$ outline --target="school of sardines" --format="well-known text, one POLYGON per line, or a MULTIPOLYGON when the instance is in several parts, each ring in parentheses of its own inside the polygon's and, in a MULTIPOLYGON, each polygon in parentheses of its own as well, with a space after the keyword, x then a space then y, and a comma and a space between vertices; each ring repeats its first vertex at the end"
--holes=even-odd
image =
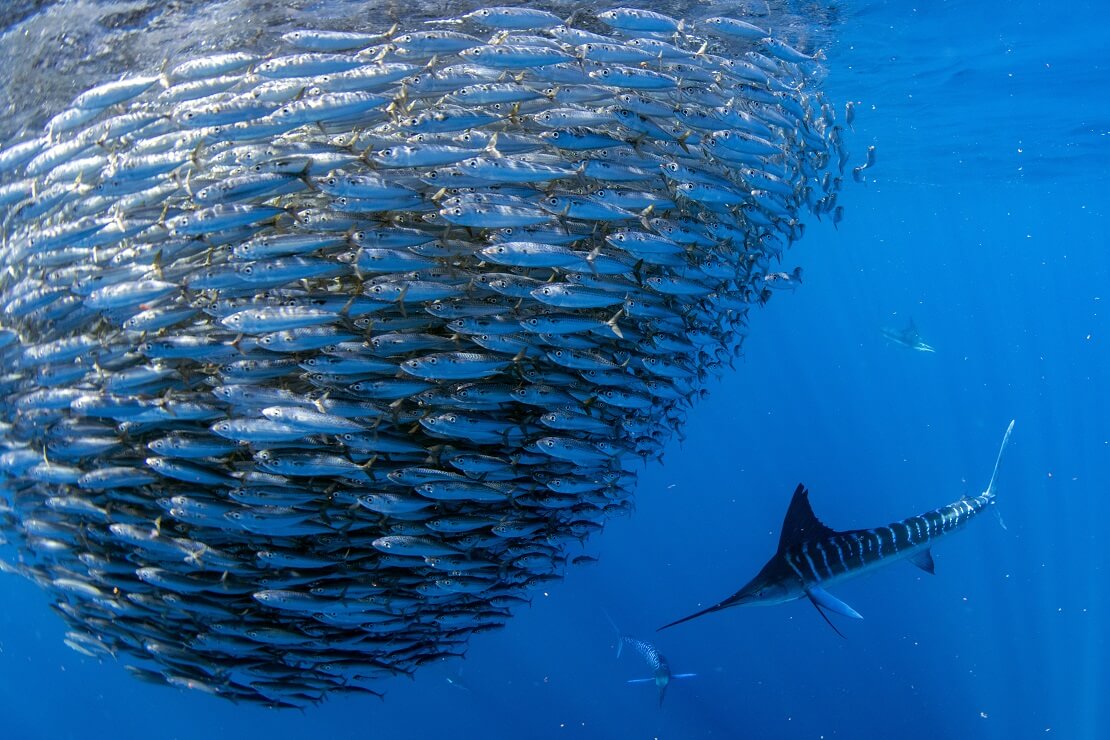
POLYGON ((116 656, 139 678, 275 706, 303 706, 334 692, 382 692, 384 679, 465 651, 469 635, 501 626, 537 583, 561 576, 579 545, 611 515, 629 510, 636 465, 657 458, 709 377, 738 354, 750 307, 799 277, 772 267, 802 231, 801 212, 841 217, 836 200, 846 156, 833 110, 814 87, 815 59, 751 23, 721 16, 687 23, 647 10, 620 8, 564 20, 542 10, 487 8, 415 30, 291 32, 270 56, 224 52, 167 65, 160 74, 127 77, 86 90, 39 137, 0 150, 3 273, 0 277, 0 534, 6 567, 47 588, 68 625, 67 645, 88 656, 116 656))

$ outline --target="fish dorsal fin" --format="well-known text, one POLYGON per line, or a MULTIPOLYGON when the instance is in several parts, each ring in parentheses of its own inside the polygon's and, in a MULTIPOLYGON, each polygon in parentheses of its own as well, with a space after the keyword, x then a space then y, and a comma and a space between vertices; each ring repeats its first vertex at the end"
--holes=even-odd
POLYGON ((781 552, 792 546, 805 541, 818 539, 834 535, 835 531, 818 520, 811 507, 808 496, 808 490, 800 483, 795 490, 784 520, 778 550, 781 552))

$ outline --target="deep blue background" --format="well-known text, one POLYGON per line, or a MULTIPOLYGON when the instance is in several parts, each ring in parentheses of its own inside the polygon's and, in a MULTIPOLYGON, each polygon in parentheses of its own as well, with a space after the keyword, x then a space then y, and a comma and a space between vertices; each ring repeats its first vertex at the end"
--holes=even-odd
POLYGON ((859 118, 850 142, 859 162, 868 143, 880 147, 874 182, 845 188, 841 229, 815 223, 783 264, 805 266, 805 285, 754 313, 745 356, 691 415, 686 440, 642 473, 634 517, 615 521, 587 549, 601 560, 550 586, 502 632, 475 638, 467 658, 392 684, 387 699, 341 698, 302 713, 267 711, 135 682, 117 665, 85 659, 61 645, 62 627, 37 588, 14 577, 0 577, 0 738, 384 738, 388 737, 683 738, 1110 738, 1106 525, 1110 474, 1110 352, 1107 166, 1110 162, 1110 86, 1100 45, 1110 13, 1099 3, 1052 5, 1018 1, 996 18, 980 2, 930 4, 926 12, 902 3, 847 5, 839 43, 830 51, 828 88, 834 100, 857 99, 859 118), (799 481, 808 484, 817 514, 835 529, 874 526, 939 506, 985 487, 1003 430, 1012 417, 1018 421, 997 488, 1008 531, 988 516, 936 547, 935 578, 902 563, 834 589, 867 619, 837 621, 848 639, 839 639, 806 604, 721 612, 655 636, 654 627, 733 593, 772 553, 790 493, 799 481), (652 687, 624 684, 647 670, 632 654, 617 660, 604 608, 628 633, 655 641, 676 672, 697 672, 700 677, 674 684, 661 711, 652 687), (904 326, 911 315, 936 354, 915 353, 884 342, 878 329, 904 326))

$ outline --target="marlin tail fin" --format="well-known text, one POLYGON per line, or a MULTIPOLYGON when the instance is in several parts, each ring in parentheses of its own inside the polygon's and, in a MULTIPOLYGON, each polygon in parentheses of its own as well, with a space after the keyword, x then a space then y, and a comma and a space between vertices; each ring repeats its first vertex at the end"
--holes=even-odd
MULTIPOLYGON (((985 492, 993 501, 995 494, 995 486, 1002 455, 1009 441, 1015 422, 1015 420, 1011 420, 1004 435, 999 451, 989 484, 985 492)), ((1000 526, 1005 530, 1007 529, 999 508, 996 506, 992 508, 999 522, 1000 526)))
POLYGON ((1008 443, 1015 424, 1015 420, 1011 420, 1004 435, 992 474, 990 481, 985 492, 989 496, 995 496, 994 490, 1002 455, 1008 443))
POLYGON ((617 658, 619 659, 621 655, 624 642, 624 637, 621 631, 607 611, 608 610, 602 610, 610 624, 613 628, 617 637, 617 658))

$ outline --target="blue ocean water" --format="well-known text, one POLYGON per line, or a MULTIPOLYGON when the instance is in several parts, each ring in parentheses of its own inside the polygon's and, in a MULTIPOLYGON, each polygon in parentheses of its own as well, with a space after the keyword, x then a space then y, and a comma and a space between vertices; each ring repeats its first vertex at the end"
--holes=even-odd
POLYGON ((832 100, 858 100, 852 151, 879 148, 874 178, 841 193, 847 216, 837 229, 815 221, 783 264, 804 266, 804 285, 794 294, 779 294, 754 316, 743 357, 691 414, 684 440, 642 471, 633 517, 612 521, 587 549, 600 560, 546 586, 503 630, 474 637, 465 660, 434 666, 392 684, 385 699, 338 697, 304 712, 266 710, 136 682, 117 665, 83 657, 62 646, 63 627, 36 586, 11 576, 0 581, 0 736, 14 738, 426 738, 1104 738, 1110 736, 1105 696, 1110 658, 1104 522, 1109 515, 1110 419, 1110 326, 1102 304, 1110 275, 1107 174, 1110 157, 1110 79, 1103 49, 1110 8, 1094 1, 1067 6, 1018 0, 1001 12, 985 3, 845 3, 829 56, 826 86, 832 100), (997 483, 1005 530, 987 516, 935 547, 936 576, 900 563, 834 589, 866 618, 837 621, 843 640, 805 603, 724 611, 655 635, 655 627, 730 595, 772 554, 791 490, 804 481, 818 516, 835 529, 869 527, 931 509, 985 488, 1003 431, 1011 418, 1018 422, 997 483), (624 683, 649 674, 631 653, 618 658, 605 611, 629 634, 655 642, 675 671, 699 674, 673 684, 661 709, 653 687, 624 683), (881 327, 902 328, 912 318, 935 354, 914 352, 884 341, 881 327))

